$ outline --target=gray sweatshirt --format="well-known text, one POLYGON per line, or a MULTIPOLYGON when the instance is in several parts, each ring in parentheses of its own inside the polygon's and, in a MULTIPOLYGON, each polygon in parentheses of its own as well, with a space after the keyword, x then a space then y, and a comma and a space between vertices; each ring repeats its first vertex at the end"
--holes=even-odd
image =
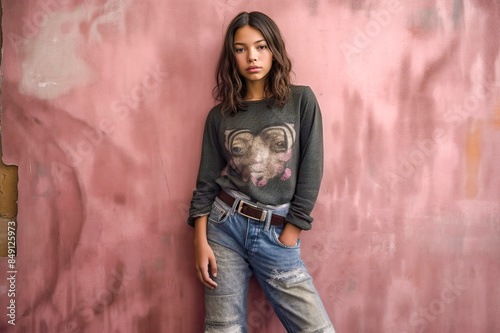
POLYGON ((215 106, 209 113, 206 120, 203 138, 201 161, 196 185, 189 212, 188 224, 193 226, 194 218, 210 214, 212 204, 221 188, 238 191, 265 205, 278 205, 290 203, 290 209, 285 221, 305 230, 310 229, 313 219, 310 215, 317 197, 323 172, 323 144, 321 112, 313 92, 308 86, 292 86, 292 96, 283 108, 274 105, 274 99, 244 102, 248 110, 229 115, 222 115, 220 105, 215 106))

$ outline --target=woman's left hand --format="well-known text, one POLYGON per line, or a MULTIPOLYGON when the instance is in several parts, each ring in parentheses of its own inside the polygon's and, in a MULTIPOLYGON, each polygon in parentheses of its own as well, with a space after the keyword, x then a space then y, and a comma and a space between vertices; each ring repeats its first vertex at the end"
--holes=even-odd
POLYGON ((301 229, 289 223, 287 223, 284 228, 279 238, 279 241, 283 244, 287 246, 296 246, 298 241, 301 230, 301 229))

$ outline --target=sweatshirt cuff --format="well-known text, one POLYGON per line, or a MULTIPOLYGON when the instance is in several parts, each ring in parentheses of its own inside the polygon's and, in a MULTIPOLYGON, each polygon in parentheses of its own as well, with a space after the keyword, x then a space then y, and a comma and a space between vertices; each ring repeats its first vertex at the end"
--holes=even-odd
POLYGON ((312 221, 312 217, 310 222, 309 222, 303 219, 294 218, 293 216, 289 215, 288 215, 285 219, 286 222, 292 224, 297 227, 303 230, 310 230, 312 227, 311 223, 312 221))
POLYGON ((192 227, 194 227, 194 222, 196 218, 209 215, 210 213, 209 211, 208 213, 204 213, 198 214, 191 216, 188 217, 187 224, 192 227))

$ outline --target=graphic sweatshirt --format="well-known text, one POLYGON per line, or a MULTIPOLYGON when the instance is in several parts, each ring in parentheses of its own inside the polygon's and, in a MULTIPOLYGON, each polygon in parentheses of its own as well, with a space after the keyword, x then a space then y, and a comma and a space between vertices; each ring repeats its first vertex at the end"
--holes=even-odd
POLYGON ((204 130, 201 159, 196 187, 192 198, 188 221, 189 225, 194 226, 194 218, 209 214, 214 200, 221 188, 239 191, 261 204, 277 206, 290 202, 290 208, 285 221, 305 230, 310 229, 313 219, 310 215, 317 198, 323 171, 323 141, 321 112, 313 91, 308 86, 292 86, 292 95, 284 107, 275 106, 273 97, 266 100, 245 102, 247 109, 234 114, 222 115, 220 104, 211 109, 207 117, 204 130))

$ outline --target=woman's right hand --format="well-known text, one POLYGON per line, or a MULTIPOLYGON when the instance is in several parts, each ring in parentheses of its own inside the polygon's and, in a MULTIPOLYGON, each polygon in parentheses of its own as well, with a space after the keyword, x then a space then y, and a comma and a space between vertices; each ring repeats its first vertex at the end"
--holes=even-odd
POLYGON ((207 216, 203 216, 196 219, 194 224, 195 228, 195 237, 194 241, 195 253, 195 265, 197 277, 203 285, 210 289, 213 289, 217 287, 217 283, 210 277, 210 273, 215 278, 217 274, 217 268, 215 256, 213 251, 208 243, 206 236, 207 216))

